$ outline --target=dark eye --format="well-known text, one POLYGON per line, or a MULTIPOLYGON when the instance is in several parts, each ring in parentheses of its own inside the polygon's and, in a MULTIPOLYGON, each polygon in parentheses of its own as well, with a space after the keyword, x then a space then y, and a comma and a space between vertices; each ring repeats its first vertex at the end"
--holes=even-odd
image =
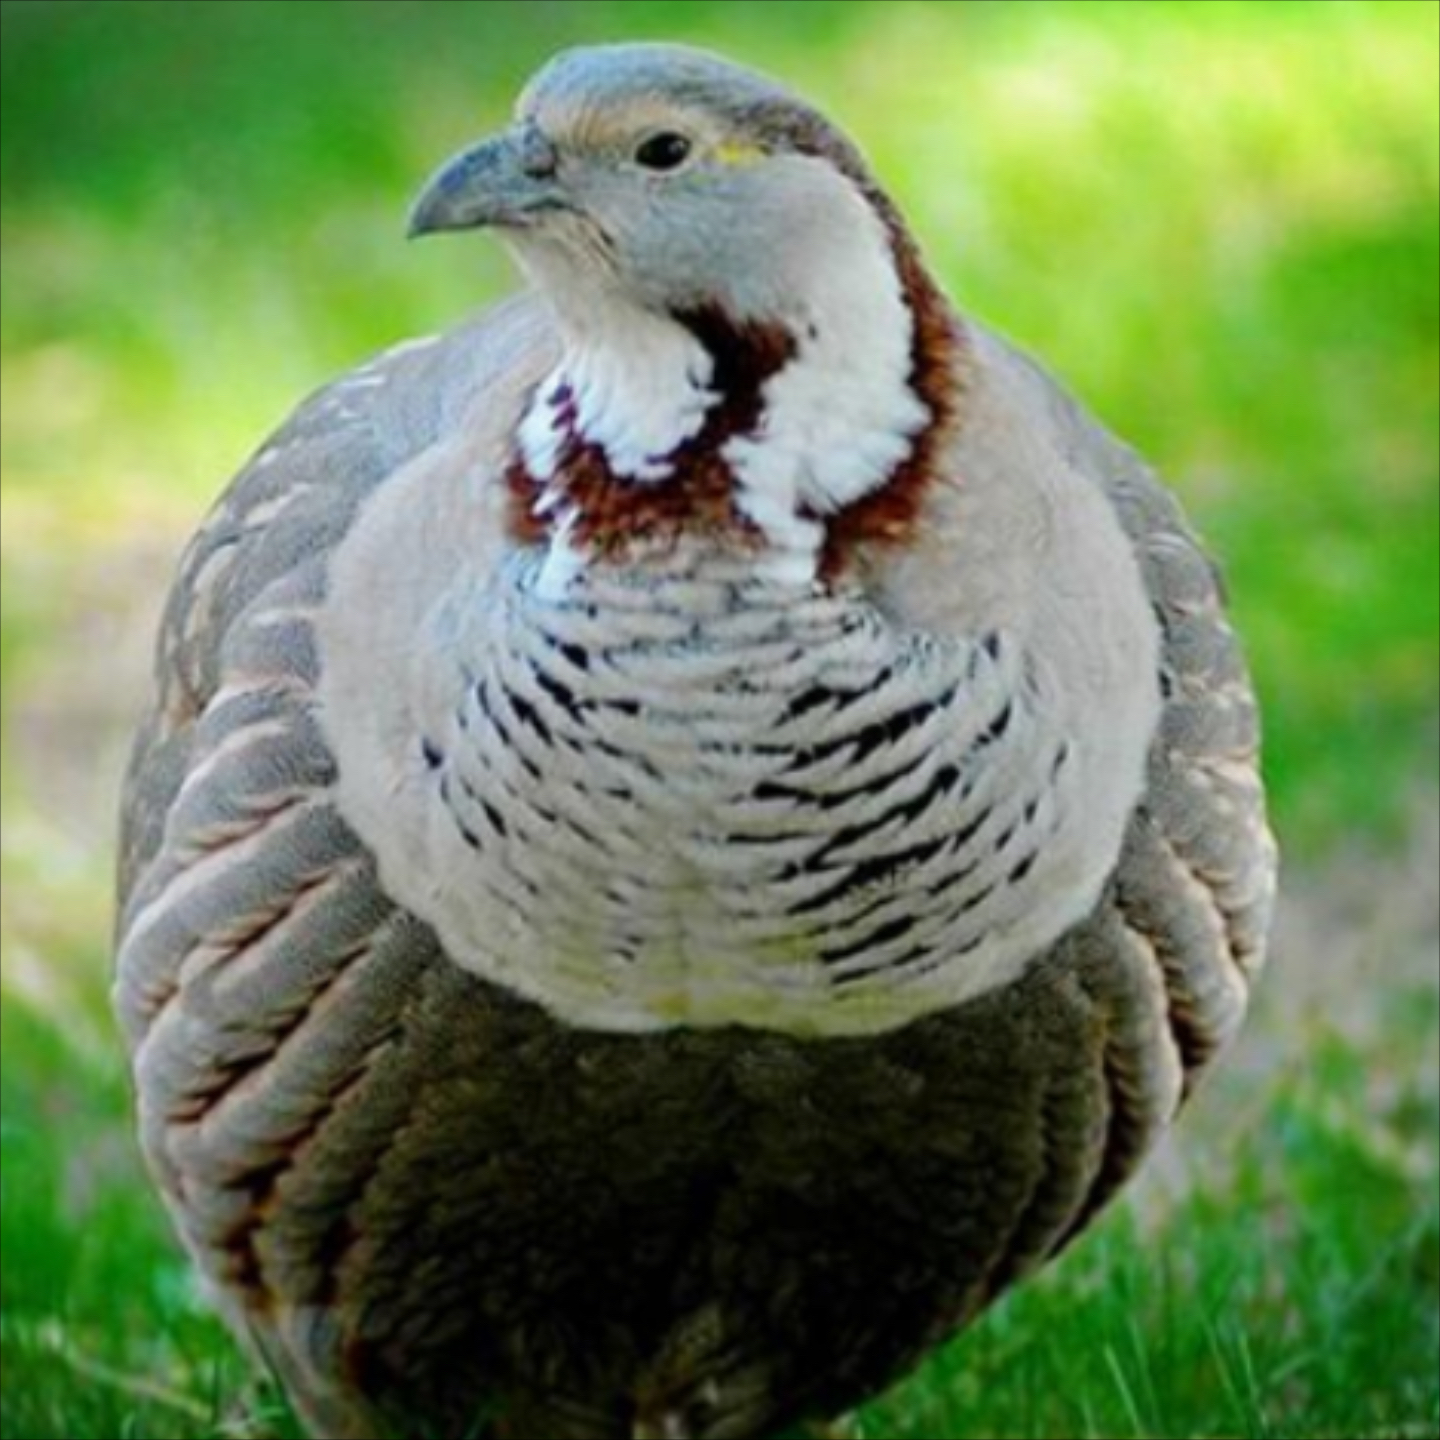
POLYGON ((676 170, 689 159, 693 151, 693 141, 681 134, 666 131, 646 139, 638 148, 635 154, 635 161, 644 168, 660 172, 676 170))

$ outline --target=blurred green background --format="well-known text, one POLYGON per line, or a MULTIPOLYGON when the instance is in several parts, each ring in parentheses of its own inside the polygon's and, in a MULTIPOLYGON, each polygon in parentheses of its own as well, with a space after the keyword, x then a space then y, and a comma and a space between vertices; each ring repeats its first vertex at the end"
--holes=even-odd
POLYGON ((219 484, 301 395, 382 344, 449 323, 513 283, 493 244, 407 248, 400 237, 408 197, 437 159, 500 120, 525 76, 561 45, 636 36, 698 40, 782 73, 837 114, 867 147, 960 302, 1045 357, 1106 420, 1157 460, 1225 561, 1266 702, 1277 818, 1291 862, 1275 970, 1242 1051, 1133 1199, 1070 1257, 863 1420, 869 1436, 1440 1436, 1440 1250, 1436 791, 1440 453, 1440 8, 1431 0, 1061 0, 486 3, 142 3, 132 0, 2 0, 0 202, 3 737, 3 1291, 0 1295, 0 1440, 282 1433, 287 1423, 208 1317, 138 1175, 105 995, 113 795, 168 566, 219 484))

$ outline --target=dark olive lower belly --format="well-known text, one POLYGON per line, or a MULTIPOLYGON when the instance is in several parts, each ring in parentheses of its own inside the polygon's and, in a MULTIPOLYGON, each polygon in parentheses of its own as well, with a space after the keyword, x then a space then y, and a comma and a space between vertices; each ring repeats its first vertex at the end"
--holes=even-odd
POLYGON ((316 1332, 376 1410, 458 1440, 488 1406, 536 1417, 537 1437, 627 1435, 636 1404, 726 1405, 728 1388, 764 1395, 768 1423, 846 1409, 888 1382, 1062 1240, 1129 1166, 1105 1047, 1120 994, 1107 995, 1082 946, 1063 947, 1011 990, 881 1038, 813 1042, 739 1031, 624 1038, 575 1031, 459 972, 428 948, 396 1002, 395 1033, 276 1192, 264 1238, 269 1272, 286 1275, 284 1301, 330 1317, 316 1332))

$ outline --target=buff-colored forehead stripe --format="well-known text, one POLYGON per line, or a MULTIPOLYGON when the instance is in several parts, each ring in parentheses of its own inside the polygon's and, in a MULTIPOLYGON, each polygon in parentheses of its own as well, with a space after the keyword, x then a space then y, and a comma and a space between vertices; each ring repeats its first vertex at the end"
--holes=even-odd
POLYGON ((680 130, 689 135, 717 161, 727 167, 741 168, 761 162, 769 151, 756 139, 727 133, 726 118, 697 106, 687 106, 656 96, 630 99, 617 104, 599 104, 578 100, 553 101, 532 107, 523 117, 540 124, 554 142, 592 150, 603 150, 622 146, 645 135, 668 129, 680 130))

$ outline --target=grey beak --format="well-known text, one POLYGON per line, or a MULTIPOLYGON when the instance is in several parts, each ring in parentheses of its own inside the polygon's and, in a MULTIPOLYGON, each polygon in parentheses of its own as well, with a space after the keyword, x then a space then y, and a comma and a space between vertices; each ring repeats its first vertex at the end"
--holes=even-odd
POLYGON ((428 183, 412 208, 408 232, 411 238, 437 233, 488 227, 520 227, 532 222, 539 213, 568 209, 557 178, 558 156, 553 145, 534 124, 524 124, 487 140, 446 162, 428 183))

